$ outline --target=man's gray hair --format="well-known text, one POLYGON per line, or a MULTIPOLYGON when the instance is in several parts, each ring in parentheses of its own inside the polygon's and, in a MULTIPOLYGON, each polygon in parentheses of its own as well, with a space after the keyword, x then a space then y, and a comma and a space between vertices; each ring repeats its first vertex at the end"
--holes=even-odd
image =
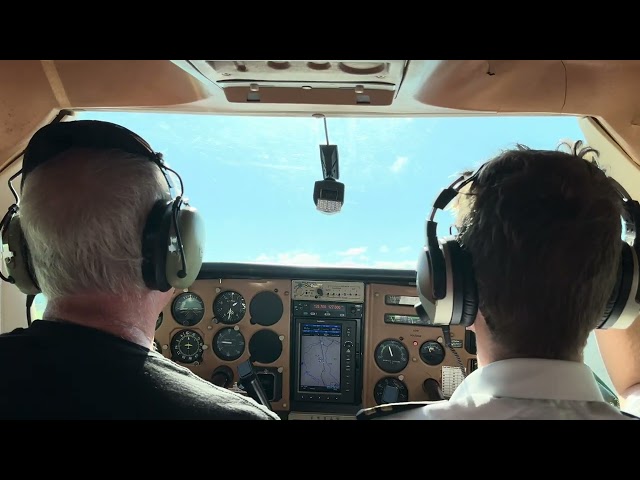
POLYGON ((37 280, 43 293, 49 300, 70 295, 97 293, 119 295, 125 293, 140 294, 146 288, 142 276, 142 238, 145 222, 154 203, 160 199, 169 199, 168 187, 160 168, 148 159, 116 150, 102 151, 78 149, 61 155, 31 172, 25 182, 20 205, 21 224, 30 253, 37 280))

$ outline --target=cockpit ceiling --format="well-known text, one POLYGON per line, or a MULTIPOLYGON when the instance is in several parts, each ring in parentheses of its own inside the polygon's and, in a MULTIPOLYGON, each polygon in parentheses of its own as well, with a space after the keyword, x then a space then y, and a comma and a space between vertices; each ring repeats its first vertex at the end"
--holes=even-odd
POLYGON ((276 115, 309 115, 316 113, 338 116, 365 116, 539 114, 570 114, 596 118, 626 153, 640 166, 640 91, 636 87, 640 79, 640 61, 480 60, 195 60, 2 60, 0 66, 0 168, 21 152, 30 136, 63 109, 155 110, 169 112, 276 115))

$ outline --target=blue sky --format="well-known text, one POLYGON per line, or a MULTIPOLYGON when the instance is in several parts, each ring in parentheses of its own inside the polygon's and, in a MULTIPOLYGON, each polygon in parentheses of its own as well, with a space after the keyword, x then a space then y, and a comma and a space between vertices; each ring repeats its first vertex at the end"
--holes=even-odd
MULTIPOLYGON (((575 117, 501 117, 327 118, 330 143, 339 145, 340 179, 345 185, 345 201, 342 211, 335 215, 326 215, 316 210, 312 198, 314 182, 322 179, 319 144, 326 143, 323 121, 310 117, 223 116, 152 113, 79 112, 76 119, 99 119, 121 124, 145 138, 155 150, 163 153, 168 164, 180 173, 185 183, 185 194, 205 218, 207 235, 204 258, 209 262, 253 262, 298 265, 360 266, 382 268, 414 268, 424 241, 424 221, 438 192, 450 183, 461 170, 477 167, 484 161, 519 142, 534 148, 555 149, 560 141, 584 139, 575 117)), ((439 212, 439 235, 448 234, 451 217, 448 212, 439 212)))

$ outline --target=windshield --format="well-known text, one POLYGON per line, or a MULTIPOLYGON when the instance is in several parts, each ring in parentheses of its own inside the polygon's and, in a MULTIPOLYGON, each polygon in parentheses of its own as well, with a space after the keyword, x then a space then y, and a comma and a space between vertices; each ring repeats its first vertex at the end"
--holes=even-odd
MULTIPOLYGON (((200 211, 206 222, 206 240, 204 258, 205 262, 246 262, 303 265, 415 269, 418 254, 425 240, 424 222, 438 193, 452 182, 460 171, 474 168, 506 148, 512 148, 518 142, 534 148, 555 149, 560 141, 584 139, 576 118, 567 116, 545 117, 497 117, 327 118, 327 132, 323 120, 310 117, 224 116, 217 115, 98 112, 79 112, 76 119, 97 119, 121 124, 143 137, 157 151, 162 152, 168 164, 182 176, 190 203, 200 211), (330 216, 317 210, 313 200, 314 182, 323 180, 319 145, 327 143, 327 134, 330 143, 338 146, 339 164, 339 181, 345 184, 344 205, 339 213, 330 216)), ((439 212, 439 235, 447 235, 452 221, 451 212, 439 212)))
MULTIPOLYGON (((414 269, 425 238, 424 224, 436 195, 454 180, 459 172, 475 168, 501 151, 518 143, 534 148, 555 149, 561 141, 585 140, 576 117, 509 116, 380 118, 327 118, 329 142, 338 146, 340 181, 345 184, 345 201, 341 212, 329 216, 316 210, 313 200, 313 184, 322 178, 319 145, 327 143, 323 120, 301 117, 234 116, 106 112, 85 112, 77 113, 76 118, 110 121, 127 127, 147 140, 155 150, 163 153, 168 164, 179 172, 185 183, 185 194, 205 218, 207 236, 204 257, 205 262, 248 262, 290 265, 316 265, 414 269)), ((592 332, 585 350, 585 362, 606 385, 613 387, 602 361, 592 332)), ((439 212, 439 236, 447 235, 453 220, 452 212, 439 212)), ((47 299, 38 294, 33 309, 34 318, 41 318, 47 299)))

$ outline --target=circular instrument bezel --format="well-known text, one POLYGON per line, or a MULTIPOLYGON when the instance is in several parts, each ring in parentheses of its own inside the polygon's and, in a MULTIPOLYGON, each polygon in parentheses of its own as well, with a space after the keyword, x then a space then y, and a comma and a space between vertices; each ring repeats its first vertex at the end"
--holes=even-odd
POLYGON ((244 354, 246 347, 246 341, 242 333, 237 329, 233 327, 226 327, 219 330, 215 335, 212 342, 213 351, 217 357, 224 361, 233 361, 238 359, 244 354), (234 353, 229 355, 223 350, 226 348, 231 348, 221 346, 221 342, 225 340, 230 334, 233 338, 233 342, 234 353), (237 353, 237 348, 234 348, 238 346, 241 341, 241 347, 237 353))
POLYGON ((177 323, 183 326, 190 327, 194 326, 200 322, 204 318, 205 310, 205 305, 203 299, 197 294, 193 292, 183 292, 176 296, 173 301, 171 307, 171 312, 174 319, 177 323), (194 298, 201 306, 201 308, 184 310, 177 310, 177 305, 187 298, 194 298), (181 313, 186 312, 188 313, 181 313))
POLYGON ((444 361, 446 353, 443 346, 435 340, 427 340, 420 346, 419 353, 421 360, 426 364, 431 366, 435 366, 439 365, 444 361), (425 352, 424 350, 429 347, 435 348, 436 351, 425 352), (430 359, 430 355, 440 359, 438 361, 430 359))
POLYGON ((228 290, 219 293, 214 299, 213 306, 214 317, 221 323, 231 325, 238 323, 246 316, 247 307, 246 306, 246 301, 243 295, 236 291, 232 290, 228 290), (229 305, 229 303, 234 302, 238 304, 238 308, 234 310, 234 304, 229 305), (237 299, 233 297, 237 295, 237 299))
POLYGON ((409 362, 409 353, 407 348, 400 340, 389 338, 380 342, 376 347, 374 356, 376 365, 383 371, 387 373, 398 373, 405 369, 409 362), (386 349, 392 349, 390 354, 392 357, 394 350, 398 358, 394 360, 387 359, 386 349))
POLYGON ((170 342, 171 358, 175 361, 186 364, 193 364, 196 362, 201 362, 202 360, 204 341, 203 337, 196 330, 184 329, 179 331, 172 337, 170 342), (195 341, 196 348, 193 353, 188 352, 186 353, 182 351, 181 346, 182 342, 186 339, 187 341, 191 340, 195 341))
POLYGON ((384 392, 384 387, 390 383, 391 383, 399 389, 399 392, 397 402, 404 402, 408 401, 409 393, 407 385, 402 381, 395 377, 389 376, 380 379, 375 385, 373 391, 374 399, 378 405, 382 405, 382 396, 384 392))

